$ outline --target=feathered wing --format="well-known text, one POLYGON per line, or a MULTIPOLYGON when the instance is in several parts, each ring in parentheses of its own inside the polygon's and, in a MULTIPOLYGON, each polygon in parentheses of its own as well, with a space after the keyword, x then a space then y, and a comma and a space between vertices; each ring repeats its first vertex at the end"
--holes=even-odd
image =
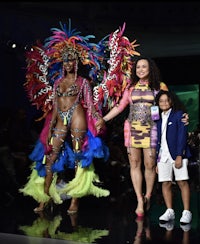
POLYGON ((63 51, 66 47, 75 49, 82 63, 89 66, 89 75, 94 86, 93 91, 93 99, 95 107, 98 112, 102 113, 106 112, 117 104, 125 89, 130 83, 130 77, 132 66, 132 57, 135 55, 141 55, 134 49, 140 44, 136 44, 136 40, 130 42, 128 38, 123 35, 125 28, 125 22, 122 28, 120 27, 116 31, 105 37, 97 44, 88 41, 96 36, 91 35, 81 36, 79 32, 71 28, 71 21, 69 18, 69 24, 68 28, 60 22, 61 28, 50 28, 53 34, 45 40, 45 45, 34 45, 30 51, 26 53, 27 68, 26 75, 26 82, 24 85, 31 103, 44 112, 43 119, 52 108, 54 94, 54 84, 62 78, 62 55, 63 51))
POLYGON ((50 83, 47 77, 48 75, 49 58, 44 47, 41 45, 36 46, 36 45, 31 48, 31 50, 26 53, 26 60, 27 64, 26 75, 26 82, 24 83, 24 87, 27 93, 29 99, 32 105, 35 105, 37 109, 41 109, 44 113, 44 117, 52 108, 53 94, 53 87, 50 83))
POLYGON ((105 41, 104 50, 106 54, 105 50, 109 52, 109 56, 107 58, 105 55, 103 62, 107 62, 108 69, 104 66, 102 67, 101 74, 102 79, 99 83, 94 86, 93 91, 94 102, 95 106, 98 111, 106 112, 116 105, 121 97, 125 89, 130 83, 130 78, 132 66, 132 59, 135 55, 139 56, 141 54, 134 49, 140 44, 136 44, 136 40, 130 42, 128 38, 123 35, 125 28, 125 22, 122 28, 120 27, 114 32, 109 35, 109 39, 107 43, 105 41), (105 45, 107 45, 107 50, 105 46, 105 45))

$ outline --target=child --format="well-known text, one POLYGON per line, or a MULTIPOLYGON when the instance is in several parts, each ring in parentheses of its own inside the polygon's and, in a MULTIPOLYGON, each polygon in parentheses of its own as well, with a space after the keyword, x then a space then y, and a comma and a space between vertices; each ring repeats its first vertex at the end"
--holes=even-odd
POLYGON ((161 90, 156 97, 156 101, 159 106, 160 112, 161 114, 160 118, 157 122, 158 137, 157 150, 157 164, 156 171, 158 174, 158 181, 162 183, 162 192, 167 209, 164 214, 159 217, 160 222, 165 222, 170 221, 175 219, 175 213, 173 209, 172 192, 172 186, 173 174, 174 172, 175 179, 181 191, 182 202, 184 209, 180 220, 180 224, 187 224, 191 222, 192 218, 192 214, 190 211, 190 191, 189 187, 188 180, 189 179, 187 166, 188 164, 188 159, 191 155, 187 143, 187 126, 179 119, 183 116, 183 111, 175 109, 175 101, 172 95, 169 91, 165 91, 161 90))

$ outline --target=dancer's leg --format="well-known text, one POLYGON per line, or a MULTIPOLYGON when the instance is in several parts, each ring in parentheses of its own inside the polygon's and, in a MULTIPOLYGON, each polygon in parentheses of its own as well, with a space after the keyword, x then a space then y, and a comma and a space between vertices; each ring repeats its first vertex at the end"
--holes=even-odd
MULTIPOLYGON (((71 134, 72 140, 73 150, 75 154, 80 152, 82 148, 83 143, 87 128, 87 123, 84 110, 83 109, 81 105, 78 105, 75 109, 73 113, 71 124, 71 134)), ((78 211, 79 203, 79 199, 77 198, 72 198, 70 206, 68 209, 68 213, 70 214, 75 213, 78 211)), ((77 167, 79 162, 77 160, 75 163, 75 175, 76 173, 77 167)))
POLYGON ((51 168, 54 163, 57 159, 60 151, 61 151, 67 132, 66 127, 56 128, 58 127, 56 127, 52 130, 54 130, 52 137, 53 138, 51 142, 52 144, 52 150, 49 155, 46 156, 46 166, 45 164, 46 170, 46 174, 44 186, 44 191, 48 196, 49 194, 49 190, 53 177, 53 173, 51 168))

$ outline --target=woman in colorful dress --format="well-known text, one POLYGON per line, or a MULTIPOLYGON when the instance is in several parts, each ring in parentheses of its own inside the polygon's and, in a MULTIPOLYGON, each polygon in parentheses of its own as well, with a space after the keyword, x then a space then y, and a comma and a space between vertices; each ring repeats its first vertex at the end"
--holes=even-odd
POLYGON ((159 90, 169 90, 165 83, 161 82, 159 69, 153 60, 147 57, 139 56, 134 63, 131 76, 132 83, 125 90, 119 103, 115 106, 96 123, 97 130, 99 130, 105 126, 105 122, 109 121, 118 115, 129 105, 130 107, 128 117, 125 121, 124 126, 124 139, 127 150, 130 166, 130 173, 132 182, 137 198, 137 207, 135 212, 138 217, 143 217, 145 212, 149 210, 150 206, 150 200, 152 193, 156 175, 155 164, 157 137, 156 122, 159 111, 154 105, 155 101, 155 97, 159 90), (143 178, 142 165, 144 163, 145 192, 143 195, 143 178))

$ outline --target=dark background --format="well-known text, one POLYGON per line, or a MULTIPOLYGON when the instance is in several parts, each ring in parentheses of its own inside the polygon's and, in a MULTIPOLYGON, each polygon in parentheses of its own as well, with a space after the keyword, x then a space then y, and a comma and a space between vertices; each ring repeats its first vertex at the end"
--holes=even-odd
MULTIPOLYGON (((187 86, 193 84, 199 84, 200 58, 200 2, 196 1, 132 1, 131 3, 124 1, 109 1, 97 2, 93 1, 41 2, 33 1, 35 2, 0 2, 0 52, 1 78, 0 101, 2 106, 14 109, 21 107, 28 109, 31 114, 34 108, 30 106, 23 88, 23 84, 25 81, 24 71, 25 63, 25 59, 24 55, 25 49, 39 39, 43 41, 47 37, 51 34, 50 28, 55 27, 59 27, 59 21, 66 23, 70 17, 72 21, 72 28, 77 28, 83 35, 90 34, 94 34, 97 41, 117 29, 126 21, 126 28, 124 34, 132 41, 136 39, 140 45, 137 49, 140 53, 151 57, 155 60, 161 70, 163 81, 169 85, 187 86), (10 48, 13 41, 18 45, 15 49, 10 48)), ((199 122, 199 114, 196 122, 199 122)))

